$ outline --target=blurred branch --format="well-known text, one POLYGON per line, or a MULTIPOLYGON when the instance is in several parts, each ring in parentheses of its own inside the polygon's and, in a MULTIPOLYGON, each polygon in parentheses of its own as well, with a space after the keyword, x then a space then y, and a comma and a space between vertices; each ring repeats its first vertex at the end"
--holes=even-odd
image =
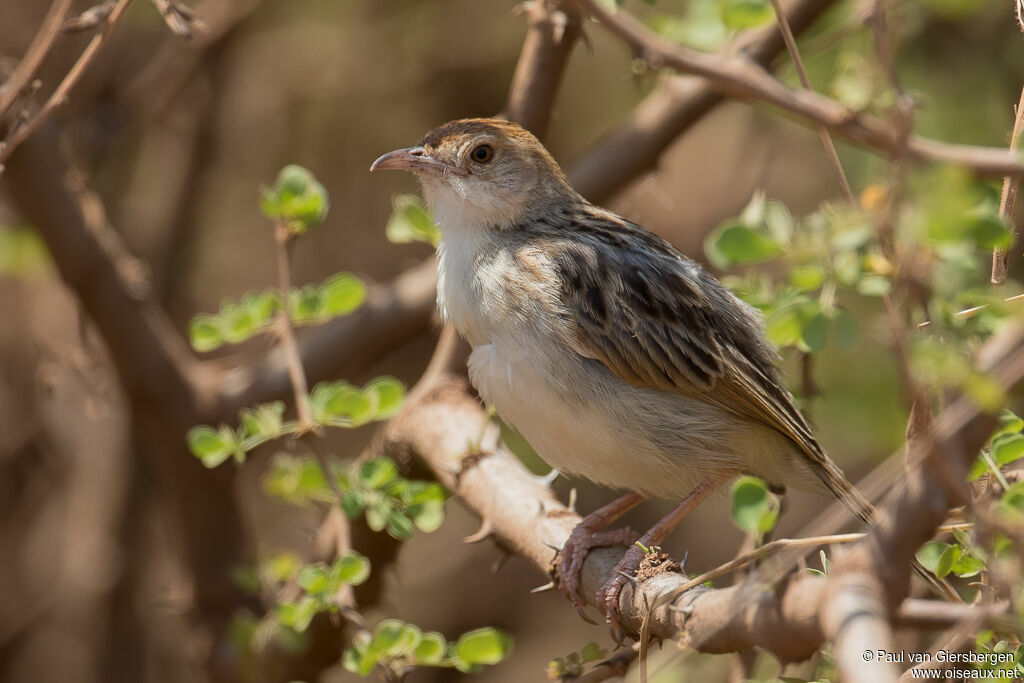
MULTIPOLYGON (((826 128, 855 142, 894 156, 902 152, 901 135, 892 125, 868 114, 855 112, 836 101, 813 92, 792 89, 780 82, 755 61, 743 54, 710 55, 670 43, 651 31, 628 13, 620 9, 613 13, 596 0, 572 0, 585 11, 600 20, 608 30, 629 46, 634 53, 653 68, 667 67, 706 78, 714 88, 734 97, 746 97, 766 102, 826 128)), ((907 157, 916 160, 952 163, 970 168, 981 174, 1003 176, 1024 174, 1024 163, 1009 149, 953 144, 912 136, 906 142, 907 157)))
POLYGON ((520 5, 521 11, 527 16, 529 27, 512 80, 504 115, 507 119, 518 123, 541 139, 545 137, 556 97, 564 74, 565 68, 577 38, 581 35, 580 17, 577 11, 559 0, 530 0, 520 5))
MULTIPOLYGON (((1011 243, 1004 249, 996 249, 993 254, 991 281, 994 284, 1003 284, 1007 276, 1007 267, 1009 251, 1016 237, 1015 220, 1015 212, 1016 200, 1020 185, 1020 177, 1008 176, 1004 178, 999 213, 1002 218, 1006 221, 1010 232, 1011 243)), ((1021 136, 1024 131, 1024 89, 1022 89, 1019 101, 1014 111, 1015 117, 1009 145, 1011 150, 1016 150, 1021 136)))
MULTIPOLYGON (((623 626, 635 639, 650 611, 649 634, 663 639, 681 636, 686 644, 704 652, 732 652, 759 645, 785 661, 804 659, 818 649, 826 638, 836 643, 841 664, 855 655, 863 666, 862 651, 882 649, 888 640, 892 615, 898 614, 909 583, 910 564, 918 547, 935 534, 955 497, 947 490, 947 478, 936 473, 947 466, 963 473, 989 435, 997 420, 961 397, 946 410, 911 452, 926 453, 928 465, 911 468, 906 487, 889 498, 867 537, 835 560, 830 579, 800 573, 773 589, 760 586, 757 575, 743 584, 718 590, 702 586, 680 592, 688 581, 682 574, 663 574, 624 590, 620 605, 623 626)), ((381 433, 376 447, 398 459, 420 458, 469 510, 480 517, 498 546, 523 557, 543 572, 550 571, 556 548, 561 546, 581 517, 556 500, 546 481, 529 473, 513 454, 498 443, 498 432, 463 380, 443 373, 428 376, 411 394, 405 408, 381 433)), ((1024 331, 1009 328, 991 339, 979 353, 979 367, 1008 389, 1024 379, 1024 331)), ((595 608, 597 590, 610 579, 622 548, 601 548, 589 553, 582 572, 583 593, 595 608)), ((867 670, 849 669, 850 680, 879 680, 879 669, 871 669, 872 678, 863 678, 867 670)), ((953 606, 958 618, 972 607, 953 606)), ((921 610, 915 602, 906 611, 921 610)))
POLYGON ((0 89, 0 121, 4 120, 12 106, 30 86, 37 72, 51 51, 64 20, 71 8, 72 0, 56 0, 51 6, 40 28, 33 39, 25 55, 20 61, 9 78, 0 89))
POLYGON ((118 2, 104 19, 101 26, 72 67, 40 110, 27 121, 14 129, 0 150, 0 173, 4 171, 4 166, 16 148, 40 128, 55 110, 67 101, 68 95, 95 58, 103 44, 132 0, 118 0, 118 2))
MULTIPOLYGON (((588 149, 571 167, 568 174, 573 186, 593 202, 602 201, 654 166, 675 139, 687 131, 712 109, 727 99, 705 80, 691 76, 662 77, 656 88, 633 110, 627 120, 588 149)), ((743 32, 735 49, 763 67, 768 67, 786 46, 776 26, 772 25, 759 30, 743 32)), ((795 34, 801 34, 838 0, 796 0, 784 6, 790 27, 795 34)))

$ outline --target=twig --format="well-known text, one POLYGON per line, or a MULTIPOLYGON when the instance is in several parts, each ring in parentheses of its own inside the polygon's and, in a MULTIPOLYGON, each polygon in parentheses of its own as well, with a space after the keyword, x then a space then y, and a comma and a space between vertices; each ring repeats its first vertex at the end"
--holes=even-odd
POLYGON ((34 116, 13 132, 0 151, 0 173, 3 172, 5 164, 14 150, 36 131, 50 116, 55 110, 66 102, 69 94, 96 56, 115 25, 132 0, 118 0, 117 4, 106 19, 102 26, 93 37, 70 70, 44 105, 34 116))
MULTIPOLYGON (((993 253, 991 281, 994 284, 1001 284, 1006 281, 1009 249, 1011 248, 1016 237, 1016 232, 1014 219, 1016 199, 1020 185, 1020 177, 1006 176, 1003 183, 999 214, 1007 224, 1010 234, 1010 244, 1004 249, 995 249, 993 253)), ((1021 96, 1015 110, 1015 118, 1009 144, 1011 150, 1016 150, 1021 136, 1024 131, 1024 88, 1022 88, 1021 96)), ((1022 4, 1024 0, 1018 0, 1018 13, 1022 4)))
MULTIPOLYGON (((282 300, 282 307, 278 314, 278 331, 295 399, 300 430, 307 431, 313 428, 308 396, 308 385, 291 320, 290 305, 291 284, 289 254, 292 235, 286 223, 278 221, 274 229, 277 277, 282 300)), ((325 476, 331 481, 330 473, 325 470, 325 476)))
POLYGON ((10 77, 0 89, 0 121, 3 121, 11 107, 30 85, 39 69, 52 49, 61 26, 71 7, 73 0, 56 0, 51 6, 40 28, 36 34, 25 55, 19 62, 10 77))
MULTIPOLYGON (((798 49, 794 36, 779 0, 771 0, 771 4, 776 15, 778 24, 788 51, 801 83, 805 91, 814 92, 798 49)), ((817 127, 829 162, 839 184, 844 197, 852 204, 856 201, 846 175, 843 169, 836 149, 827 127, 823 124, 819 123, 817 127)))
POLYGON ((205 24, 197 18, 193 11, 187 6, 175 0, 152 0, 153 4, 161 15, 168 28, 177 35, 186 39, 191 39, 193 35, 192 29, 205 30, 205 24))
MULTIPOLYGON (((970 318, 989 307, 986 303, 978 306, 973 307, 953 313, 954 317, 964 319, 970 318)), ((1019 294, 1002 299, 1004 303, 1011 303, 1024 300, 1024 294, 1019 294)), ((927 320, 917 324, 918 329, 922 329, 931 325, 931 321, 927 320)))
MULTIPOLYGON (((838 102, 814 92, 793 90, 779 81, 748 57, 742 54, 710 55, 673 44, 653 33, 628 13, 620 9, 613 13, 597 0, 573 0, 582 8, 599 19, 604 26, 624 42, 642 59, 654 68, 667 67, 706 78, 717 88, 736 97, 749 97, 769 103, 809 121, 826 126, 831 132, 845 136, 852 141, 894 156, 902 152, 899 132, 890 124, 867 114, 854 112, 838 102)), ((952 163, 970 168, 983 175, 1024 175, 1024 162, 1008 149, 946 143, 912 135, 906 142, 906 152, 912 160, 952 163)))

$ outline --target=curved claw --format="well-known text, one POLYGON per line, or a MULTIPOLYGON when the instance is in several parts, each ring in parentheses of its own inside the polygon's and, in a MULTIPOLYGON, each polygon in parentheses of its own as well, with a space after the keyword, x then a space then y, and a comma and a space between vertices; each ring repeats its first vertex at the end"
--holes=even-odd
POLYGON ((581 523, 573 531, 560 552, 556 575, 559 588, 571 602, 582 619, 593 624, 598 623, 585 614, 586 603, 581 590, 580 573, 590 548, 631 543, 638 536, 629 528, 606 531, 596 531, 581 523))
POLYGON ((619 599, 622 588, 628 580, 634 580, 645 553, 635 545, 630 547, 616 566, 614 576, 598 593, 598 602, 603 608, 612 638, 616 644, 621 646, 625 637, 625 632, 618 619, 619 607, 619 599))

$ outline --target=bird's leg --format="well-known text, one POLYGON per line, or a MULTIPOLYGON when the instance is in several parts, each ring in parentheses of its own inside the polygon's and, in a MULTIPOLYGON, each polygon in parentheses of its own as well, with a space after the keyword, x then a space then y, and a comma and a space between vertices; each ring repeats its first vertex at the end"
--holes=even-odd
POLYGON ((660 544, 689 513, 729 479, 727 478, 715 477, 705 479, 695 488, 671 511, 660 520, 631 546, 616 566, 614 576, 598 593, 598 603, 604 606, 607 621, 610 625, 613 639, 618 643, 622 642, 623 634, 618 619, 620 591, 628 579, 636 575, 645 552, 640 546, 648 547, 660 544))
POLYGON ((556 578, 560 589, 570 599, 582 619, 594 623, 585 613, 585 602, 580 589, 580 574, 586 556, 591 548, 615 545, 629 545, 636 537, 636 533, 627 528, 605 531, 600 530, 614 521, 643 501, 645 496, 635 493, 629 493, 588 515, 575 527, 559 553, 556 578))

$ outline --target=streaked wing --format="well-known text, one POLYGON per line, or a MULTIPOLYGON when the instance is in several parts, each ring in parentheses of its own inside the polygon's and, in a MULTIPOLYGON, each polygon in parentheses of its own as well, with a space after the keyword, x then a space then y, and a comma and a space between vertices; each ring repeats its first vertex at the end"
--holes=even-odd
POLYGON ((775 352, 764 339, 757 313, 665 241, 638 226, 595 207, 585 220, 573 220, 555 258, 555 267, 562 287, 573 348, 582 355, 600 361, 624 382, 691 395, 779 431, 793 441, 815 464, 834 469, 815 439, 812 431, 777 378, 775 352))

